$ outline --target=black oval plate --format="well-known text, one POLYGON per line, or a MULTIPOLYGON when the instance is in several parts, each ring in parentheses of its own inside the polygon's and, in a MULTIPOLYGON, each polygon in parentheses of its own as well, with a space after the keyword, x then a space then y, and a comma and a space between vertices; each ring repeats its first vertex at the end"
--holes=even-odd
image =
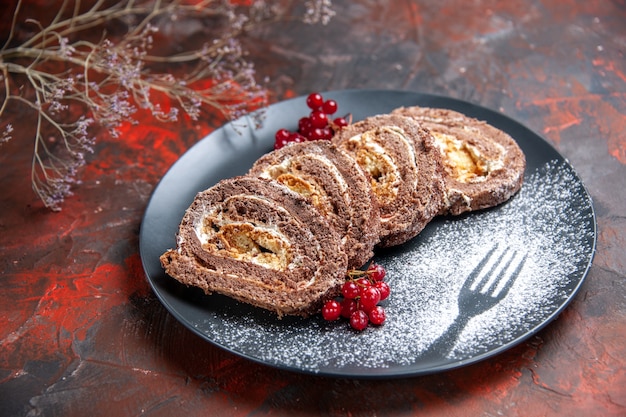
POLYGON ((147 278, 160 301, 183 324, 206 340, 236 354, 273 367, 320 375, 363 378, 412 376, 444 371, 479 361, 497 354, 525 340, 554 319, 574 297, 591 265, 596 243, 596 221, 591 200, 580 179, 565 159, 546 141, 516 121, 489 109, 452 98, 403 91, 347 90, 323 93, 324 97, 338 100, 341 114, 350 112, 355 120, 390 111, 401 106, 417 105, 452 109, 486 121, 508 133, 517 140, 528 158, 523 189, 508 202, 493 209, 456 217, 441 217, 432 221, 420 235, 405 245, 377 253, 375 260, 385 266, 392 294, 384 303, 387 314, 386 324, 359 333, 352 331, 345 321, 327 323, 319 317, 278 319, 272 314, 219 295, 207 296, 197 289, 185 287, 166 275, 160 265, 159 256, 169 248, 175 247, 175 235, 184 212, 198 192, 211 186, 221 179, 246 173, 256 159, 272 149, 275 130, 285 127, 295 130, 298 119, 308 113, 304 96, 269 106, 263 128, 255 129, 252 120, 245 117, 218 129, 192 147, 174 164, 155 189, 144 215, 140 235, 140 252, 147 278), (477 303, 459 303, 458 296, 464 283, 478 264, 496 244, 498 253, 510 249, 528 255, 521 272, 504 298, 484 313, 477 303))

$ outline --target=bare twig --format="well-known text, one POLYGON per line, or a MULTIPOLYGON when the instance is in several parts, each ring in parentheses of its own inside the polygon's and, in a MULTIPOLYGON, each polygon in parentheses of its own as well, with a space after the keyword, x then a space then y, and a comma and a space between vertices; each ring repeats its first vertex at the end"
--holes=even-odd
MULTIPOLYGON (((127 122, 134 123, 134 115, 138 108, 148 110, 158 121, 175 121, 180 111, 197 120, 202 108, 216 111, 228 119, 234 119, 266 105, 267 91, 256 82, 254 68, 237 38, 252 25, 282 19, 281 9, 264 1, 255 1, 250 6, 238 7, 225 0, 122 0, 108 7, 104 0, 96 0, 84 11, 80 0, 64 0, 50 23, 45 26, 36 20, 27 18, 21 23, 19 18, 24 8, 24 0, 18 0, 7 40, 0 50, 0 67, 4 94, 0 108, 0 146, 12 139, 13 126, 1 120, 11 102, 25 104, 37 117, 31 173, 33 189, 47 207, 58 211, 76 181, 77 170, 85 163, 85 154, 93 152, 95 136, 89 127, 98 126, 106 128, 113 137, 117 137, 120 125, 127 122), (200 48, 165 56, 151 55, 154 35, 161 30, 159 25, 174 19, 210 19, 224 23, 200 48), (154 70, 157 64, 184 64, 186 72, 179 76, 154 70), (19 42, 20 25, 35 26, 37 33, 19 42), (109 37, 108 31, 110 24, 126 26, 125 34, 109 37), (158 98, 164 95, 170 97, 174 106, 166 110, 161 107, 158 98), (88 29, 91 36, 96 33, 96 41, 84 35, 88 29)), ((306 9, 303 19, 309 23, 325 22, 333 14, 329 0, 305 1, 306 9)))

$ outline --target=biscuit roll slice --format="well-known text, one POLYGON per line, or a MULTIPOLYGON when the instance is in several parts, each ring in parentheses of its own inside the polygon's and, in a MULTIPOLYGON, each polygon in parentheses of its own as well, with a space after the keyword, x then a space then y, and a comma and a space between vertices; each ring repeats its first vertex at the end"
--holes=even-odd
POLYGON ((318 311, 323 302, 337 295, 347 270, 347 260, 338 235, 323 216, 304 197, 273 181, 243 176, 224 180, 197 195, 182 219, 177 236, 177 247, 164 253, 160 259, 166 273, 185 285, 198 287, 208 294, 216 292, 255 306, 273 311, 280 316, 287 315, 307 316, 318 311))
POLYGON ((327 141, 313 141, 293 144, 269 153, 260 158, 249 171, 249 175, 272 179, 309 199, 314 206, 324 215, 339 234, 348 259, 348 268, 358 268, 365 264, 373 255, 374 246, 378 243, 380 222, 377 202, 373 194, 367 177, 354 159, 327 141))
POLYGON ((412 119, 398 115, 376 115, 351 125, 339 131, 332 140, 334 144, 352 156, 369 177, 370 183, 380 210, 381 221, 380 246, 385 247, 401 244, 417 235, 440 210, 442 205, 443 185, 439 155, 434 146, 432 136, 412 119))
POLYGON ((466 212, 496 206, 508 200, 521 188, 526 164, 525 155, 513 138, 504 132, 485 122, 467 116, 456 111, 415 106, 397 109, 392 113, 412 117, 432 132, 444 164, 445 204, 442 213, 456 215, 466 212))

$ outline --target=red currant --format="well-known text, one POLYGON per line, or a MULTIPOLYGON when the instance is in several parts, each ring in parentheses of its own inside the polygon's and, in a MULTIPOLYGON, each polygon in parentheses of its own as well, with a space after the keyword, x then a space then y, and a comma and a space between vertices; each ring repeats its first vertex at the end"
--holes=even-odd
POLYGON ((338 117, 333 120, 332 123, 335 127, 336 129, 340 129, 344 127, 348 126, 348 121, 343 117, 338 117))
POLYGON ((340 317, 341 313, 341 307, 340 303, 334 300, 330 300, 325 303, 322 309, 322 315, 324 319, 328 321, 332 321, 336 320, 340 317))
POLYGON ((330 115, 334 114, 337 110, 338 109, 338 105, 336 101, 331 99, 325 101, 322 106, 322 110, 327 114, 330 115))
POLYGON ((293 133, 286 129, 281 129, 276 132, 275 136, 274 149, 279 149, 287 145, 292 142, 292 137, 293 133))
POLYGON ((353 281, 350 280, 345 282, 342 287, 342 296, 348 299, 353 299, 359 296, 360 294, 360 289, 358 285, 353 281))
POLYGON ((318 110, 314 110, 310 115, 310 119, 311 125, 314 128, 325 128, 328 124, 328 116, 322 111, 318 110))
POLYGON ((306 138, 302 135, 301 134, 296 132, 292 132, 289 137, 289 142, 300 143, 306 141, 306 138))
POLYGON ((340 317, 348 319, 351 327, 359 331, 363 330, 371 323, 376 326, 382 325, 386 320, 386 313, 384 307, 378 305, 380 301, 387 299, 390 294, 390 287, 384 280, 387 271, 380 265, 373 263, 368 266, 366 270, 358 269, 349 270, 347 274, 348 278, 341 287, 341 294, 343 298, 341 301, 329 301, 323 305, 322 314, 325 320, 336 320, 340 317))
POLYGON ((315 128, 311 130, 309 135, 308 138, 310 140, 330 140, 333 136, 332 130, 330 128, 326 127, 327 128, 315 128))
POLYGON ((365 277, 364 277, 357 279, 356 282, 362 290, 371 286, 372 285, 369 279, 365 277))
POLYGON ((274 149, 277 150, 287 145, 289 142, 285 140, 281 140, 279 141, 275 141, 274 145, 274 149))
POLYGON ((345 318, 350 318, 350 317, 354 311, 358 310, 358 304, 356 300, 352 299, 345 298, 341 303, 341 316, 345 318))
POLYGON ((369 316, 362 310, 357 310, 351 314, 350 319, 350 324, 353 329, 360 331, 364 330, 367 326, 369 321, 369 316))
POLYGON ((319 140, 324 138, 325 134, 323 129, 319 128, 314 128, 310 130, 308 138, 310 139, 308 140, 319 140))
POLYGON ((380 299, 381 301, 387 299, 390 293, 390 287, 386 282, 382 281, 379 281, 374 284, 374 287, 379 291, 380 295, 380 299))
POLYGON ((310 115, 299 119, 296 132, 299 136, 285 129, 280 129, 275 135, 274 149, 279 149, 293 142, 303 142, 306 140, 331 140, 336 132, 342 128, 350 124, 352 118, 351 114, 333 119, 330 117, 338 111, 338 104, 336 100, 330 99, 325 101, 321 93, 313 92, 306 97, 306 104, 311 110, 310 115))
POLYGON ((289 130, 282 128, 283 129, 279 129, 275 134, 275 138, 276 142, 278 142, 282 140, 288 140, 291 133, 289 130))
POLYGON ((298 133, 299 133, 306 137, 309 137, 312 127, 309 117, 301 117, 303 118, 299 119, 298 126, 298 133))
POLYGON ((312 92, 314 93, 311 93, 307 96, 306 103, 309 108, 313 110, 317 110, 321 108, 323 106, 324 102, 322 95, 316 92, 312 92))
POLYGON ((365 311, 369 311, 377 305, 381 298, 380 292, 374 287, 371 286, 364 289, 362 289, 360 297, 360 305, 365 311))
POLYGON ((323 135, 322 139, 324 139, 329 140, 333 138, 333 132, 331 128, 330 127, 326 127, 322 129, 323 135))
POLYGON ((370 277, 373 281, 383 281, 385 277, 386 273, 386 270, 380 265, 372 263, 368 267, 367 271, 370 277))
POLYGON ((382 325, 386 319, 386 316, 384 308, 380 306, 377 306, 370 310, 368 314, 369 320, 372 324, 377 325, 382 325))

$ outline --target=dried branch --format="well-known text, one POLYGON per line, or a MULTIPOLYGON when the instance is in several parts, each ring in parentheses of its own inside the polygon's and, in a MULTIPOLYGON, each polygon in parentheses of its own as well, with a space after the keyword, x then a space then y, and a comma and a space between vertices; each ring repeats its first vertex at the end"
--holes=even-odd
MULTIPOLYGON (((261 115, 257 110, 266 105, 267 91, 256 82, 254 69, 238 39, 242 33, 257 24, 280 20, 285 9, 283 4, 253 1, 248 6, 238 6, 227 0, 124 0, 109 6, 104 0, 97 0, 85 10, 80 0, 64 0, 50 23, 45 26, 33 19, 18 20, 25 0, 18 0, 7 40, 0 51, 3 96, 0 108, 0 146, 12 139, 13 126, 1 120, 11 102, 21 103, 34 112, 37 119, 31 174, 33 189, 47 207, 58 211, 76 182, 77 172, 85 163, 85 155, 93 152, 95 141, 94 127, 105 127, 113 137, 118 137, 118 128, 124 123, 136 123, 134 116, 139 108, 147 111, 158 120, 166 122, 177 120, 181 111, 195 121, 203 109, 213 110, 231 120, 246 114, 261 115), (163 56, 153 54, 154 39, 166 24, 190 20, 208 21, 219 27, 205 43, 196 49, 178 52, 163 56), (165 64, 184 65, 185 72, 179 76, 157 70, 165 64), (17 39, 24 24, 34 26, 38 32, 26 40, 17 39), (172 104, 170 108, 163 108, 159 99, 168 95, 172 104), (126 28, 123 34, 111 35, 121 27, 126 28)), ((329 0, 307 1, 304 21, 308 23, 326 22, 333 14, 329 0)))

